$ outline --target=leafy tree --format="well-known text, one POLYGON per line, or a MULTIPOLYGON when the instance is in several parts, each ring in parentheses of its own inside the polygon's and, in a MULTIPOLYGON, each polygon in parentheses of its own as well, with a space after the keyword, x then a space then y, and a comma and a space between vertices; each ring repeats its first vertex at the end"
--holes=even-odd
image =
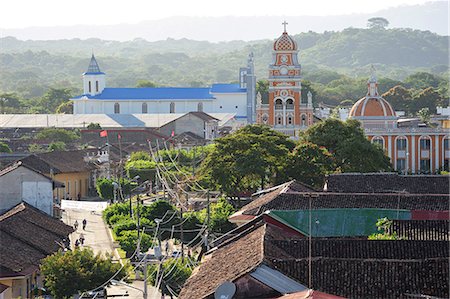
POLYGON ((281 170, 286 163, 289 151, 294 148, 294 143, 285 135, 275 131, 266 126, 258 125, 249 125, 229 135, 215 140, 215 146, 203 162, 201 168, 201 173, 205 174, 210 176, 212 182, 221 190, 229 196, 235 197, 239 197, 241 192, 250 190, 253 191, 259 187, 264 187, 266 181, 277 182, 285 179, 285 175, 281 170))
POLYGON ((343 122, 339 120, 329 118, 308 128, 303 136, 305 140, 326 148, 334 157, 336 162, 337 170, 344 172, 372 172, 387 171, 391 170, 391 166, 389 158, 384 154, 383 150, 374 145, 366 138, 359 122, 352 119, 343 122))
POLYGON ((136 85, 137 88, 151 87, 153 88, 158 86, 153 82, 146 80, 139 80, 137 84, 136 85))
POLYGON ((322 187, 324 182, 325 175, 335 170, 334 161, 333 157, 325 148, 309 142, 300 142, 289 156, 289 161, 287 169, 288 176, 292 178, 315 187, 322 187))
POLYGON ((76 250, 64 252, 59 251, 43 259, 40 268, 44 278, 44 284, 54 298, 71 298, 74 294, 92 289, 101 285, 115 275, 115 279, 119 280, 126 275, 124 270, 119 271, 121 266, 117 263, 113 263, 109 257, 104 258, 99 254, 95 255, 91 249, 86 249, 80 250, 76 250))
POLYGON ((65 114, 73 114, 73 101, 68 101, 61 103, 56 109, 56 113, 65 114))
POLYGON ((256 93, 260 93, 262 99, 262 103, 268 103, 268 102, 269 82, 266 80, 258 80, 256 83, 256 93))
POLYGON ((47 112, 56 112, 56 109, 63 103, 68 101, 68 99, 72 98, 72 92, 70 89, 64 88, 50 88, 43 96, 40 101, 41 106, 45 108, 47 112))
POLYGON ((405 78, 404 83, 405 83, 407 87, 417 89, 425 89, 430 87, 437 88, 439 85, 441 81, 438 77, 430 73, 424 72, 417 72, 405 78))
POLYGON ((155 175, 156 163, 152 161, 146 160, 131 160, 133 161, 128 161, 125 166, 125 170, 127 171, 127 176, 131 178, 133 178, 137 176, 139 176, 142 181, 153 181, 155 177, 155 175))
MULTIPOLYGON (((211 232, 216 233, 222 234, 228 232, 236 226, 228 221, 228 219, 235 211, 234 207, 224 198, 220 198, 217 203, 210 204, 210 212, 209 227, 208 227, 211 232)), ((207 223, 207 210, 206 208, 198 212, 198 219, 203 223, 207 223)))
POLYGON ((419 93, 413 98, 412 103, 410 107, 410 112, 413 113, 417 112, 421 109, 424 108, 428 108, 429 112, 435 113, 436 111, 436 107, 440 103, 441 99, 441 98, 440 94, 431 87, 430 87, 423 90, 419 93))
POLYGON ((20 99, 18 95, 14 93, 4 93, 0 94, 0 112, 1 114, 8 113, 16 112, 20 105, 20 99))
POLYGON ((110 225, 114 223, 110 220, 114 215, 129 216, 130 212, 129 205, 129 203, 114 203, 108 206, 102 213, 103 218, 107 224, 108 224, 110 225))
POLYGON ((135 184, 129 180, 123 178, 116 181, 112 179, 102 178, 97 180, 96 184, 96 188, 97 192, 102 199, 114 199, 114 190, 116 190, 116 199, 120 199, 119 192, 120 188, 122 189, 122 194, 129 194, 131 189, 135 184), (115 188, 113 183, 117 183, 117 187, 115 188))
POLYGON ((380 219, 376 222, 377 230, 382 232, 380 233, 376 233, 372 234, 367 238, 370 240, 398 240, 399 238, 395 232, 391 234, 390 235, 389 230, 392 225, 393 221, 389 219, 385 217, 380 219))
POLYGON ((157 218, 162 219, 167 212, 175 212, 175 207, 168 202, 169 201, 162 200, 158 200, 150 204, 145 206, 141 205, 140 215, 152 221, 157 218))
MULTIPOLYGON (((117 237, 117 241, 118 241, 122 249, 126 252, 128 256, 132 255, 136 250, 138 240, 138 235, 136 230, 124 230, 126 231, 122 231, 121 235, 117 237)), ((152 237, 148 234, 144 232, 140 232, 141 237, 140 248, 141 252, 146 252, 152 245, 152 237)))
POLYGON ((386 100, 392 105, 395 110, 401 110, 406 111, 408 110, 412 100, 412 95, 410 91, 404 87, 400 85, 397 85, 390 89, 385 93, 381 96, 386 100))
MULTIPOLYGON (((163 274, 160 273, 159 275, 163 275, 161 283, 161 288, 164 294, 170 294, 167 285, 172 290, 179 294, 183 285, 190 276, 191 276, 192 272, 190 264, 191 263, 188 259, 184 259, 184 261, 180 258, 169 258, 163 262, 162 268, 163 274)), ((157 286, 160 280, 156 281, 158 269, 157 270, 158 264, 152 264, 147 268, 150 285, 157 286)))
POLYGON ((427 124, 430 122, 431 117, 430 112, 428 107, 420 109, 417 113, 418 118, 419 117, 421 121, 427 124))
POLYGON ((58 141, 50 143, 48 147, 48 151, 62 151, 66 150, 66 144, 64 142, 60 141, 58 141))
POLYGON ((78 134, 73 131, 57 128, 45 128, 36 135, 36 139, 41 140, 50 140, 55 142, 60 141, 65 143, 69 143, 76 140, 80 138, 78 134))
POLYGON ((5 143, 0 141, 0 152, 3 153, 11 153, 12 151, 8 144, 5 143))
POLYGON ((150 161, 152 160, 148 152, 142 151, 136 151, 138 152, 133 152, 131 153, 129 161, 143 160, 150 161))
POLYGON ((368 18, 368 23, 367 25, 369 28, 384 29, 389 26, 389 22, 387 19, 380 17, 373 17, 369 19, 368 18))
POLYGON ((101 125, 98 123, 90 123, 87 127, 87 129, 92 130, 96 130, 94 129, 100 130, 102 129, 101 125))

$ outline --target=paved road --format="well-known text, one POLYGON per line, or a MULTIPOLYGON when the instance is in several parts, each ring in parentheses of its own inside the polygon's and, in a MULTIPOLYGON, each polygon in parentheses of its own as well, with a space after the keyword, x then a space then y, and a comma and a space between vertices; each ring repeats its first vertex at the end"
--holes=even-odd
MULTIPOLYGON (((62 220, 67 224, 72 225, 77 221, 79 225, 77 230, 70 235, 71 245, 73 249, 74 247, 75 240, 78 239, 81 233, 83 234, 85 238, 84 247, 89 247, 96 253, 100 253, 103 255, 107 252, 114 255, 115 260, 119 258, 116 251, 113 246, 112 237, 109 232, 108 229, 101 216, 101 211, 93 211, 89 210, 89 203, 84 207, 82 202, 78 202, 81 204, 76 208, 65 208, 65 211, 62 216, 62 220), (87 224, 85 230, 83 230, 82 225, 83 218, 87 220, 87 224)), ((123 295, 128 294, 128 296, 123 296, 123 298, 136 299, 143 299, 143 292, 127 286, 121 285, 108 286, 108 295, 123 295)), ((148 288, 148 299, 160 299, 162 295, 149 285, 148 288)), ((143 290, 143 281, 133 281, 130 286, 143 290)))

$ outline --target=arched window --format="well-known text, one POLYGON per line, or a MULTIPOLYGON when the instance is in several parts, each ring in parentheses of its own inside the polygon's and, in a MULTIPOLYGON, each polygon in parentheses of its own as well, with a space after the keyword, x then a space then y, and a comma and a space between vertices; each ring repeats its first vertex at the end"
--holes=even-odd
POLYGON ((286 102, 286 109, 292 109, 290 110, 294 109, 294 103, 292 99, 287 99, 286 102))
POLYGON ((203 103, 201 102, 199 102, 197 106, 197 111, 199 112, 203 112, 203 103))
POLYGON ((175 113, 175 104, 176 103, 172 102, 170 104, 170 113, 175 113))
POLYGON ((143 103, 142 106, 142 113, 144 114, 148 113, 148 108, 147 103, 143 103))
POLYGON ((100 82, 96 81, 96 92, 100 91, 99 90, 99 83, 100 82))
POLYGON ((277 99, 275 102, 275 109, 278 110, 282 110, 283 108, 282 100, 281 99, 277 99))
POLYGON ((408 142, 407 138, 403 136, 398 136, 400 137, 397 137, 395 142, 396 152, 396 157, 395 164, 396 170, 400 173, 405 173, 408 171, 407 168, 409 155, 408 150, 408 142))
POLYGON ((442 151, 443 159, 443 163, 442 167, 444 171, 449 171, 450 169, 450 138, 447 137, 443 139, 443 153, 442 151))
POLYGON ((303 114, 301 117, 301 124, 302 126, 306 126, 306 116, 303 114))
POLYGON ((428 136, 421 136, 419 139, 419 144, 420 168, 420 172, 423 173, 430 173, 431 171, 431 157, 432 153, 431 142, 431 138, 428 136))
POLYGON ((92 89, 91 86, 91 81, 88 82, 88 88, 90 94, 92 89))
POLYGON ((114 106, 114 113, 116 114, 120 114, 120 105, 119 103, 115 103, 114 106))
POLYGON ((382 148, 384 148, 384 139, 380 136, 376 136, 372 138, 372 143, 375 144, 379 145, 382 148))

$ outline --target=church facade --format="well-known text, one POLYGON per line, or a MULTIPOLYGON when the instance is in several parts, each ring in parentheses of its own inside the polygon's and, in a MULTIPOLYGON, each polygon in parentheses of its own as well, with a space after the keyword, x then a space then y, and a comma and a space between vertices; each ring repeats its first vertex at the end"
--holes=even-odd
POLYGON ((256 122, 262 124, 267 124, 276 130, 295 138, 299 133, 302 130, 313 124, 313 112, 312 95, 308 92, 308 98, 306 103, 302 102, 301 92, 302 88, 301 83, 301 66, 298 60, 298 46, 296 42, 286 31, 286 22, 284 22, 284 33, 273 43, 272 61, 269 67, 269 88, 268 103, 263 104, 260 96, 257 97, 256 112, 256 122))
POLYGON ((113 88, 107 87, 105 73, 101 71, 96 59, 93 54, 87 70, 83 75, 83 94, 71 99, 74 104, 73 114, 150 114, 183 113, 198 111, 209 113, 228 113, 235 114, 235 118, 245 123, 253 123, 255 111, 255 97, 256 81, 254 72, 253 55, 249 54, 247 67, 241 68, 239 72, 239 84, 214 84, 209 87, 200 88, 180 87, 136 88, 113 88))
POLYGON ((384 150, 386 154, 391 160, 394 169, 401 173, 410 173, 414 174, 425 173, 435 173, 441 170, 449 171, 450 151, 450 130, 441 125, 436 127, 425 126, 411 119, 402 119, 397 116, 395 111, 388 101, 382 98, 378 92, 378 83, 375 74, 375 70, 372 66, 372 73, 368 81, 368 90, 366 95, 354 104, 349 113, 349 117, 360 121, 367 137, 371 142, 379 144, 384 150))

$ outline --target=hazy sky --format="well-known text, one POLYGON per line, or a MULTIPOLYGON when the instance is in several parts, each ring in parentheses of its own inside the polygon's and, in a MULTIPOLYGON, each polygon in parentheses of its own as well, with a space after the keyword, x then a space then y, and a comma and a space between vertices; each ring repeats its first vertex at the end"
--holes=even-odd
POLYGON ((0 0, 0 28, 20 28, 34 26, 77 25, 77 24, 98 25, 129 23, 136 23, 146 20, 153 20, 173 16, 229 16, 306 15, 331 15, 374 12, 378 10, 401 5, 421 4, 430 1, 424 0, 286 0, 280 1, 254 0, 122 0, 0 0))

